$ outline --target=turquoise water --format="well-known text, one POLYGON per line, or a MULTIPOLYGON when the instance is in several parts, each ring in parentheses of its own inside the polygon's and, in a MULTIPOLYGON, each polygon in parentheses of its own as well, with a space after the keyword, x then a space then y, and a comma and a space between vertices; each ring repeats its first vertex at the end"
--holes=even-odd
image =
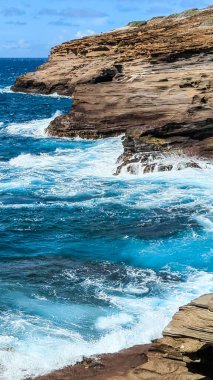
POLYGON ((161 335, 162 330, 178 307, 199 295, 213 290, 212 234, 213 230, 213 166, 202 161, 203 170, 194 169, 132 176, 124 172, 118 178, 113 175, 117 158, 122 152, 121 137, 97 141, 54 139, 46 136, 45 129, 55 116, 70 109, 71 100, 65 97, 13 94, 9 88, 19 74, 36 69, 44 60, 6 60, 0 60, 0 215, 1 219, 0 258, 0 380, 20 380, 56 369, 79 360, 84 355, 115 351, 136 344, 146 342, 161 335))

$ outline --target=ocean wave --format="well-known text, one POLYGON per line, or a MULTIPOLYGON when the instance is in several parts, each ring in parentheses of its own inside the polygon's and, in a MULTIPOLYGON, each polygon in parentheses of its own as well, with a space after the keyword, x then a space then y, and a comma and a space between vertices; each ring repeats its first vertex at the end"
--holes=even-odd
POLYGON ((27 137, 40 138, 46 138, 47 136, 45 129, 47 128, 51 121, 62 114, 60 111, 56 111, 52 117, 50 118, 43 119, 39 120, 38 119, 27 122, 21 123, 13 123, 8 126, 4 129, 4 132, 8 133, 10 135, 19 135, 27 137))
MULTIPOLYGON (((209 232, 213 232, 213 221, 209 218, 206 216, 200 215, 195 217, 196 221, 200 224, 203 229, 209 232)), ((212 215, 213 217, 213 212, 212 215)))
MULTIPOLYGON (((12 311, 1 318, 1 324, 8 324, 11 328, 11 333, 14 329, 22 332, 22 338, 13 338, 15 336, 6 334, 1 336, 0 343, 1 348, 0 355, 1 372, 3 380, 22 380, 27 377, 36 376, 50 372, 81 360, 83 356, 90 356, 95 354, 110 353, 135 345, 149 342, 153 339, 160 337, 163 329, 177 310, 179 306, 187 303, 192 299, 202 294, 213 291, 213 274, 190 270, 187 281, 182 283, 175 283, 171 286, 165 285, 168 289, 167 290, 166 298, 163 293, 161 297, 145 297, 141 299, 131 297, 113 296, 106 295, 109 302, 117 308, 117 312, 113 311, 106 317, 96 317, 94 321, 96 329, 101 331, 100 339, 94 340, 87 340, 81 334, 73 332, 68 329, 59 327, 55 324, 47 323, 39 317, 31 317, 28 315, 27 320, 20 314, 14 314, 12 311)), ((63 305, 61 311, 64 312, 63 305)), ((40 300, 39 302, 47 302, 40 300)))
POLYGON ((8 93, 12 93, 11 86, 7 86, 3 88, 0 88, 0 94, 8 93))
POLYGON ((213 165, 212 160, 209 160, 196 157, 189 157, 185 155, 175 154, 176 153, 170 154, 162 154, 157 158, 153 158, 151 155, 146 164, 140 163, 135 162, 135 163, 128 164, 122 168, 121 175, 135 176, 139 177, 144 176, 148 177, 152 175, 156 176, 169 175, 168 173, 172 173, 170 176, 173 176, 173 173, 179 177, 183 176, 183 171, 188 173, 193 172, 199 173, 203 170, 209 170, 213 171, 213 165), (153 171, 144 173, 144 170, 147 165, 153 165, 153 171), (162 171, 160 167, 171 168, 171 169, 162 171), (128 171, 131 166, 131 172, 128 171), (131 173, 133 171, 134 175, 131 173))
POLYGON ((57 92, 49 94, 30 93, 22 92, 21 91, 15 92, 13 91, 11 86, 7 86, 3 88, 0 88, 0 94, 5 94, 3 93, 12 94, 20 94, 30 96, 46 97, 57 98, 71 98, 71 96, 61 95, 60 96, 57 92))
MULTIPOLYGON (((193 216, 196 209, 199 215, 208 216, 212 211, 210 205, 213 195, 213 172, 211 168, 201 170, 198 177, 196 168, 188 168, 184 173, 180 171, 155 173, 142 176, 114 176, 113 172, 118 154, 122 151, 122 144, 120 138, 113 138, 91 142, 85 141, 71 141, 66 148, 57 147, 51 153, 29 154, 22 154, 2 163, 2 175, 1 191, 10 191, 16 198, 20 190, 23 196, 23 188, 35 196, 39 195, 39 202, 20 204, 15 202, 1 203, 0 208, 11 208, 72 207, 78 206, 80 200, 82 207, 89 208, 98 206, 112 208, 114 204, 123 207, 128 204, 128 208, 132 212, 139 210, 147 211, 161 208, 173 212, 183 209, 186 213, 190 213, 195 221, 197 215, 193 216), (54 203, 45 200, 46 196, 54 196, 54 203)), ((23 134, 23 131, 18 128, 19 132, 23 134)))
MULTIPOLYGON (((75 148, 65 149, 58 148, 50 154, 45 154, 47 153, 37 155, 29 154, 22 154, 10 160, 8 164, 12 167, 16 167, 22 169, 28 168, 34 170, 42 170, 46 171, 54 169, 55 175, 72 176, 75 174, 78 178, 94 176, 103 178, 108 176, 114 179, 113 170, 115 166, 118 152, 121 151, 122 147, 120 139, 107 139, 97 143, 93 141, 92 143, 84 140, 84 142, 79 142, 80 146, 76 144, 75 148)), ((56 117, 56 113, 53 118, 28 123, 11 125, 6 128, 8 133, 15 134, 34 134, 35 137, 45 137, 45 129, 51 120, 56 117)))

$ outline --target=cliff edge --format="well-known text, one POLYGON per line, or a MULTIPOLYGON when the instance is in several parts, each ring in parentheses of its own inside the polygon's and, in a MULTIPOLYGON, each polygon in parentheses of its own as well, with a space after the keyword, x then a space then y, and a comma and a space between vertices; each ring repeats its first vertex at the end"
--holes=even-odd
MULTIPOLYGON (((74 97, 72 111, 67 115, 57 117, 50 125, 47 130, 50 135, 64 137, 100 138, 119 135, 125 133, 124 146, 124 155, 122 156, 118 173, 122 170, 123 165, 129 166, 129 172, 135 172, 131 168, 131 162, 146 163, 144 171, 152 170, 155 165, 155 159, 162 153, 170 154, 170 152, 208 158, 213 157, 213 32, 213 7, 200 10, 194 9, 166 17, 159 17, 148 21, 134 22, 123 28, 106 33, 67 42, 53 48, 47 63, 37 69, 36 73, 29 73, 17 78, 13 91, 49 94, 55 92, 74 97), (154 153, 154 163, 150 164, 148 159, 150 153, 154 153)), ((161 170, 170 170, 167 166, 161 170)))

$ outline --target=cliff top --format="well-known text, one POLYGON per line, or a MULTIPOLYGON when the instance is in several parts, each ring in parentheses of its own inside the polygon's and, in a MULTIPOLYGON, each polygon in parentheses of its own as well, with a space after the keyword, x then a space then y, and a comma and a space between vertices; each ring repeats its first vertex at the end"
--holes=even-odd
POLYGON ((126 61, 137 58, 150 59, 156 59, 162 56, 162 59, 169 55, 170 57, 180 51, 198 47, 204 49, 212 47, 213 43, 213 35, 212 31, 213 23, 213 7, 209 7, 201 10, 195 9, 189 10, 181 13, 163 17, 155 17, 148 21, 141 21, 131 22, 125 27, 105 33, 69 41, 55 47, 51 49, 50 59, 67 58, 71 56, 76 57, 92 58, 97 57, 102 58, 116 56, 117 60, 126 61))

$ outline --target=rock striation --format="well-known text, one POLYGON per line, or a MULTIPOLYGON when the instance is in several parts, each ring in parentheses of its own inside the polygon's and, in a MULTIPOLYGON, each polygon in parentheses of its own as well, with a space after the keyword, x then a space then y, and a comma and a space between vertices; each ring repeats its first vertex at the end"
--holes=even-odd
POLYGON ((172 320, 163 332, 163 338, 154 341, 148 354, 148 360, 146 364, 142 366, 142 375, 141 379, 154 379, 177 380, 182 379, 186 380, 191 379, 213 379, 213 294, 208 294, 196 299, 189 304, 181 308, 174 316, 172 320), (151 375, 152 371, 156 374, 151 375))
MULTIPOLYGON (((36 73, 28 73, 18 78, 12 90, 47 94, 55 92, 74 97, 73 105, 70 114, 57 117, 50 125, 47 130, 50 135, 64 137, 100 138, 119 135, 125 133, 124 152, 117 173, 121 172, 123 165, 130 166, 129 171, 134 172, 131 168, 132 162, 147 163, 144 167, 145 172, 153 170, 155 162, 150 165, 147 159, 153 151, 156 158, 163 153, 170 154, 170 152, 208 158, 213 157, 213 130, 212 126, 213 90, 213 7, 200 10, 194 9, 166 17, 158 17, 146 22, 134 22, 123 28, 106 33, 67 42, 53 48, 47 63, 37 69, 36 73)), ((171 169, 163 166, 158 170, 171 169)))
POLYGON ((187 305, 180 308, 163 332, 163 337, 156 340, 150 345, 137 346, 127 350, 122 351, 117 354, 111 354, 85 359, 80 363, 55 372, 49 375, 39 377, 37 380, 84 380, 88 379, 103 380, 187 380, 213 380, 213 294, 209 294, 196 299, 187 305))

